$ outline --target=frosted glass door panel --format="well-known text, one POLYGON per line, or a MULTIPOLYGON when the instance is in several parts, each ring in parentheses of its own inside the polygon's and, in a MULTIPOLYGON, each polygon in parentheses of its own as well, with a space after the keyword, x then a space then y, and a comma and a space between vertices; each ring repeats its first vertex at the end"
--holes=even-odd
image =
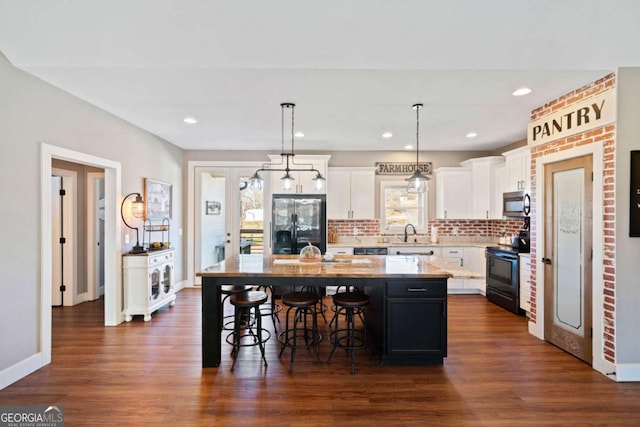
POLYGON ((583 336, 584 332, 584 315, 583 311, 584 281, 582 275, 583 246, 581 233, 584 208, 583 204, 584 196, 584 169, 575 169, 569 171, 559 172, 554 175, 554 224, 556 240, 554 251, 556 255, 554 272, 556 286, 554 323, 558 326, 583 336))

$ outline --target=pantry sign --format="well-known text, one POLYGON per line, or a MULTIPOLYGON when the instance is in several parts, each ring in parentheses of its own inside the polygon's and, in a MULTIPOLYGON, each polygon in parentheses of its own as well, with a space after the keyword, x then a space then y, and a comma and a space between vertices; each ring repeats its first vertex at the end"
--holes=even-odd
POLYGON ((553 141, 600 127, 615 121, 616 117, 616 110, 615 93, 613 89, 607 91, 555 112, 531 123, 528 126, 528 146, 535 146, 553 141))

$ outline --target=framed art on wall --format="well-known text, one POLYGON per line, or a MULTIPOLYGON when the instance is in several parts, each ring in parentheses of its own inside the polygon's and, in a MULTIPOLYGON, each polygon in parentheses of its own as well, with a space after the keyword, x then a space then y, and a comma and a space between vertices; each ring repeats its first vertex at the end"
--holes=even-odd
POLYGON ((630 202, 629 225, 629 237, 640 237, 640 150, 634 150, 630 152, 630 202))
POLYGON ((206 201, 206 207, 205 211, 206 215, 220 215, 221 211, 221 203, 216 201, 206 201))
POLYGON ((158 219, 171 218, 172 206, 172 185, 170 184, 159 181, 153 179, 145 178, 145 190, 146 212, 146 219, 158 219))

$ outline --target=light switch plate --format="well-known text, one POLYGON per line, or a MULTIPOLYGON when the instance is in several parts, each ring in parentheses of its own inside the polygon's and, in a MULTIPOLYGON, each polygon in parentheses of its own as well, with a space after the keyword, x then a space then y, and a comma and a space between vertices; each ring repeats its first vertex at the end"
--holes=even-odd
POLYGON ((124 243, 127 244, 131 243, 130 242, 130 237, 128 233, 125 233, 124 239, 124 243))

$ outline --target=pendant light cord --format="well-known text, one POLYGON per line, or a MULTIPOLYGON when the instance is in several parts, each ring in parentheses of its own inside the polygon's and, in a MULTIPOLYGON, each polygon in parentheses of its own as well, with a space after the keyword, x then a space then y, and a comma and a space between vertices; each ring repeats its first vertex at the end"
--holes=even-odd
POLYGON ((418 170, 419 160, 419 113, 420 105, 416 103, 415 109, 416 107, 416 171, 418 170))
POLYGON ((414 104, 413 107, 416 111, 416 172, 418 171, 419 159, 419 111, 423 104, 414 104))

